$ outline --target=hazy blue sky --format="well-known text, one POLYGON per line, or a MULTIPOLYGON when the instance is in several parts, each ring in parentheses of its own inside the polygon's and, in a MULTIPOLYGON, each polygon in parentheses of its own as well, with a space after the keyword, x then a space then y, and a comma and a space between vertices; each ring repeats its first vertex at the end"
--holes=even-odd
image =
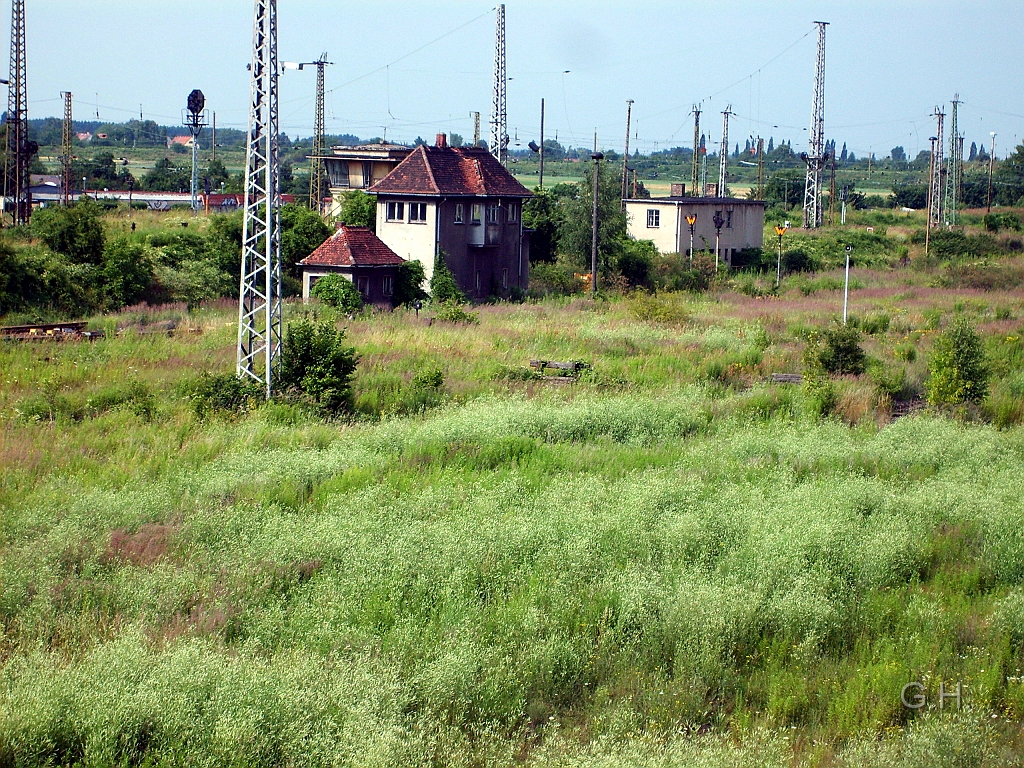
MULTIPOLYGON (((1024 15, 1019 1, 857 0, 850 2, 547 1, 506 3, 509 131, 525 144, 539 134, 539 101, 547 99, 546 135, 567 144, 590 146, 596 128, 602 147, 622 149, 627 99, 635 99, 632 146, 644 151, 692 143, 691 104, 703 101, 702 127, 714 143, 720 140, 723 109, 732 103, 731 144, 753 134, 791 140, 797 152, 805 144, 810 117, 816 38, 813 21, 827 20, 826 134, 859 154, 874 151, 880 158, 899 143, 911 154, 926 147, 934 129, 932 110, 961 94, 960 123, 967 142, 989 143, 989 131, 996 131, 998 156, 1024 137, 1024 15)), ((74 92, 76 117, 120 121, 142 114, 163 124, 178 123, 189 90, 201 87, 221 126, 245 127, 253 3, 248 0, 27 0, 30 117, 61 115, 60 90, 74 92)), ((335 65, 328 68, 327 131, 369 137, 387 132, 388 139, 407 140, 444 131, 472 135, 471 111, 481 111, 485 138, 491 98, 494 6, 483 2, 343 2, 323 0, 279 0, 281 60, 313 60, 326 51, 335 65)), ((287 71, 281 79, 282 129, 290 134, 310 135, 313 124, 315 71, 287 71)))

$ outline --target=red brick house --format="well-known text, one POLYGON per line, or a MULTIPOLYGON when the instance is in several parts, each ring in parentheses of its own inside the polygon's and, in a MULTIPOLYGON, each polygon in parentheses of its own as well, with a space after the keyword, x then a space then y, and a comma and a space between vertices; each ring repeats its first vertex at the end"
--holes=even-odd
POLYGON ((507 297, 517 288, 525 292, 528 286, 529 252, 529 233, 522 225, 522 205, 532 194, 482 147, 448 147, 445 134, 438 134, 436 146, 418 146, 383 179, 370 188, 369 192, 377 195, 377 234, 386 245, 405 259, 418 260, 423 264, 428 280, 432 276, 435 254, 442 252, 461 289, 473 300, 480 301, 491 295, 507 297))
POLYGON ((381 241, 370 229, 363 227, 340 226, 334 235, 298 264, 302 268, 303 299, 307 302, 312 287, 320 277, 330 274, 341 274, 353 282, 363 296, 364 302, 371 304, 393 306, 395 280, 398 267, 405 261, 381 241))

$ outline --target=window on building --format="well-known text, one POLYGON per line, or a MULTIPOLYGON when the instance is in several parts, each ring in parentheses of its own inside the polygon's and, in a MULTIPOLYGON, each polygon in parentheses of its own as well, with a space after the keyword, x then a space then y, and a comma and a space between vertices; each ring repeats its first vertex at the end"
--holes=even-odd
POLYGON ((370 287, 370 282, 368 277, 357 277, 356 282, 356 286, 361 295, 365 298, 369 297, 370 287))
POLYGON ((481 274, 479 270, 475 274, 475 289, 478 294, 481 289, 481 274))
POLYGON ((388 296, 392 296, 394 292, 394 285, 393 287, 394 280, 393 276, 384 276, 383 279, 383 295, 388 296))
POLYGON ((364 188, 368 188, 373 185, 373 163, 369 161, 364 161, 362 164, 362 172, 363 176, 362 179, 364 188))
POLYGON ((732 228, 732 224, 733 210, 726 210, 726 228, 732 228))
POLYGON ((508 223, 518 223, 518 205, 515 203, 510 203, 508 206, 508 223))
POLYGON ((414 203, 409 203, 409 221, 415 223, 422 223, 426 222, 427 216, 427 207, 426 203, 414 203))
POLYGON ((454 224, 464 224, 464 204, 460 203, 455 204, 454 224))
POLYGON ((499 220, 499 205, 490 205, 487 209, 487 220, 489 224, 497 224, 499 220))
POLYGON ((386 205, 386 217, 387 221, 404 221, 405 217, 405 204, 402 202, 388 202, 386 205))
POLYGON ((480 224, 482 217, 482 205, 478 204, 471 204, 471 224, 480 224))
POLYGON ((647 209, 647 228, 656 228, 660 226, 660 209, 647 209))
POLYGON ((503 269, 502 276, 502 288, 507 290, 508 286, 508 269, 503 269))

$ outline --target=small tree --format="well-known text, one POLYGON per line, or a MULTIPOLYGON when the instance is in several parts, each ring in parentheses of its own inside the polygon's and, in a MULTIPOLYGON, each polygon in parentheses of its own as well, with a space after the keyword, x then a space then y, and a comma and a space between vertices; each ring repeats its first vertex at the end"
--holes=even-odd
POLYGON ((804 350, 804 361, 805 369, 808 373, 819 372, 832 375, 861 374, 865 372, 867 359, 859 344, 862 335, 857 329, 851 326, 838 325, 813 336, 804 350))
POLYGON ((105 242, 102 224, 99 219, 98 206, 90 200, 83 200, 70 207, 57 206, 42 209, 33 216, 31 225, 32 233, 43 241, 51 250, 66 256, 72 261, 79 264, 98 264, 102 262, 105 242))
POLYGON ((368 194, 360 190, 350 190, 343 193, 338 219, 345 225, 371 228, 370 229, 375 231, 376 217, 376 196, 368 194))
POLYGON ((135 241, 122 237, 110 243, 104 251, 102 270, 103 291, 108 309, 118 309, 126 305, 133 304, 144 298, 153 280, 154 269, 145 246, 135 241))
POLYGON ((987 396, 989 372, 981 340, 967 319, 960 315, 947 330, 938 337, 929 364, 930 377, 927 383, 928 402, 933 405, 953 405, 969 402, 980 402, 987 396))
POLYGON ((425 270, 423 265, 419 260, 404 261, 397 269, 394 287, 394 302, 396 306, 411 305, 418 300, 422 301, 428 298, 428 293, 422 288, 425 281, 425 270))
POLYGON ((363 307, 363 298, 358 289, 353 285, 352 281, 339 274, 331 274, 319 278, 310 291, 311 296, 318 299, 324 303, 337 308, 349 314, 359 312, 363 307))
POLYGON ((439 251, 435 258, 434 270, 430 283, 430 291, 432 300, 440 304, 452 302, 462 304, 467 303, 467 298, 457 284, 453 274, 445 262, 443 251, 439 251))
POLYGON ((297 394, 308 400, 328 415, 335 415, 350 411, 352 406, 351 381, 359 358, 354 349, 344 344, 345 332, 336 328, 330 323, 301 320, 289 324, 282 349, 278 385, 287 393, 297 394))

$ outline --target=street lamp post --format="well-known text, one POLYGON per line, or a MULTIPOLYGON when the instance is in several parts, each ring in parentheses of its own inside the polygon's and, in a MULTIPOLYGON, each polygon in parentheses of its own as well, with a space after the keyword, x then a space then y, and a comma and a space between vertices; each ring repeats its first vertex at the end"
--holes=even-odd
POLYGON ((694 231, 697 218, 697 214, 687 214, 686 220, 689 227, 690 239, 689 259, 692 264, 693 258, 694 236, 694 231))
POLYGON ((592 224, 592 250, 591 257, 592 277, 591 281, 592 295, 596 298, 598 283, 598 207, 600 162, 604 157, 603 153, 595 152, 590 156, 594 162, 594 168, 592 224))
POLYGON ((716 229, 716 249, 715 253, 716 259, 716 274, 719 268, 720 252, 720 231, 725 222, 720 212, 716 212, 713 218, 713 223, 716 229))
POLYGON ((783 253, 783 237, 787 230, 786 226, 775 225, 775 231, 779 239, 779 243, 777 265, 777 270, 776 289, 779 290, 781 279, 781 261, 783 253))
POLYGON ((83 176, 83 197, 88 200, 87 185, 87 176, 83 176))
POLYGON ((850 262, 852 250, 852 246, 848 244, 845 248, 846 254, 845 280, 844 289, 843 320, 843 325, 847 325, 848 301, 849 279, 850 262))
POLYGON ((991 213, 993 174, 994 164, 995 132, 990 132, 991 140, 991 149, 989 157, 988 181, 987 200, 987 213, 991 213))

